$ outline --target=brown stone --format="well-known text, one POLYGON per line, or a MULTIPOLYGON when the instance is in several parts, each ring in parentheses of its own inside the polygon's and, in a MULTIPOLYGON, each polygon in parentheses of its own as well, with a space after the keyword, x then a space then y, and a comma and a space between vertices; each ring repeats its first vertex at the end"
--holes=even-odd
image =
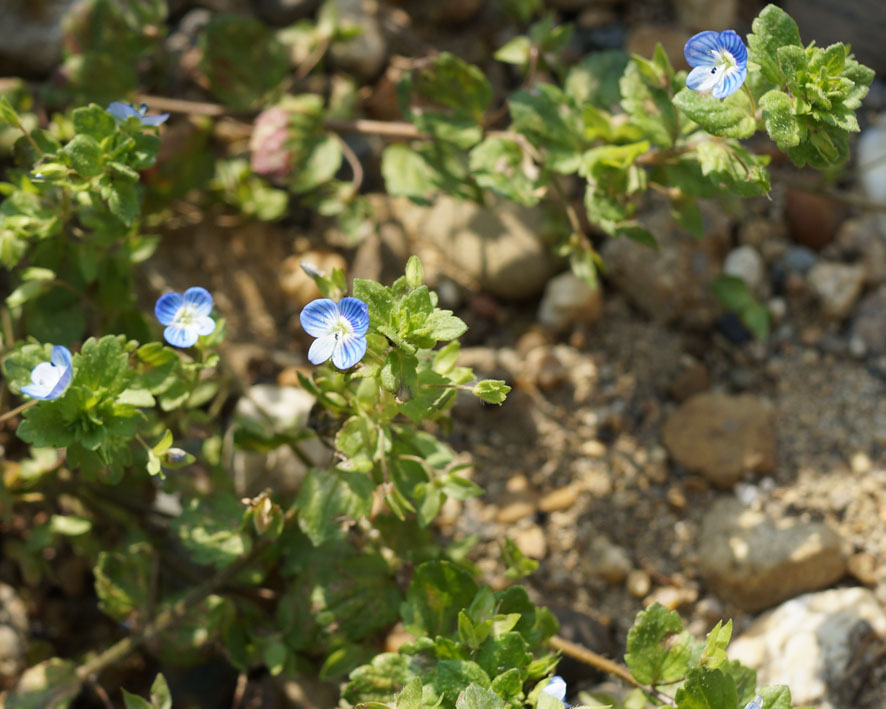
POLYGON ((667 418, 662 429, 662 439, 672 458, 689 471, 699 473, 717 487, 729 488, 746 472, 768 472, 774 468, 775 445, 772 410, 757 398, 750 395, 732 396, 720 393, 706 393, 691 398, 667 418))

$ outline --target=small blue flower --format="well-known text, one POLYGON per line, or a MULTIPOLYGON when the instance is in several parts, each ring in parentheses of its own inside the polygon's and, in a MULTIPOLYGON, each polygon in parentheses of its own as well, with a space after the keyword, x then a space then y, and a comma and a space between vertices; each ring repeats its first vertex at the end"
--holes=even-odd
POLYGON ((565 699, 567 690, 567 685, 564 679, 561 676, 557 675, 552 677, 546 686, 542 690, 542 692, 548 694, 565 703, 565 699))
POLYGON ((201 287, 191 287, 185 291, 183 296, 175 292, 165 294, 158 299, 155 305, 155 316, 160 323, 167 326, 164 331, 164 337, 168 343, 176 347, 184 348, 193 346, 200 335, 209 335, 215 330, 216 324, 209 316, 213 307, 213 298, 207 290, 201 287))
POLYGON ((763 699, 760 694, 756 694, 754 700, 749 703, 745 707, 745 709, 763 709, 763 699))
POLYGON ((687 76, 687 87, 696 91, 706 91, 711 90, 714 97, 721 99, 730 95, 741 87, 747 76, 747 49, 738 34, 732 30, 726 30, 722 32, 708 31, 700 32, 689 39, 684 48, 684 55, 690 66, 694 67, 687 76))
POLYGON ((66 390, 72 380, 73 372, 71 354, 67 347, 55 345, 52 350, 50 362, 43 362, 35 366, 31 373, 31 384, 20 387, 22 393, 33 398, 43 400, 54 400, 60 397, 66 390))
POLYGON ((137 109, 130 104, 117 101, 110 103, 106 110, 116 119, 122 122, 126 121, 129 117, 137 117, 142 126, 158 126, 165 122, 169 117, 169 113, 165 113, 151 116, 146 115, 148 109, 146 104, 143 104, 137 109))
POLYGON ((327 298, 314 300, 303 309, 300 315, 300 319, 303 329, 310 335, 317 338, 311 346, 308 355, 309 361, 317 366, 331 357, 334 365, 341 370, 350 368, 362 359, 366 352, 367 344, 365 335, 369 326, 368 305, 358 298, 346 297, 337 303, 327 298))

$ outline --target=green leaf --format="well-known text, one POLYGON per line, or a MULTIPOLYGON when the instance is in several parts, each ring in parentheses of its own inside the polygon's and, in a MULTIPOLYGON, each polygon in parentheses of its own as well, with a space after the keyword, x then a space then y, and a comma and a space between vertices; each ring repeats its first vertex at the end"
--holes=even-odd
POLYGON ((403 620, 407 630, 415 635, 445 635, 455 632, 459 611, 469 606, 477 591, 477 586, 470 574, 461 567, 447 561, 433 561, 424 563, 417 567, 409 587, 405 601, 401 609, 403 620))
POLYGON ((150 694, 151 701, 149 702, 138 696, 130 693, 123 689, 124 705, 126 709, 171 709, 172 705, 172 701, 167 682, 162 674, 158 674, 151 687, 150 694))
POLYGON ((747 283, 740 277, 726 274, 721 274, 714 281, 711 286, 714 292, 715 296, 722 305, 729 310, 739 313, 749 306, 754 302, 754 298, 748 287, 747 283))
POLYGON ((18 114, 5 96, 0 96, 0 123, 12 126, 19 126, 19 121, 18 114))
POLYGON ((638 613, 635 623, 628 635, 625 661, 634 677, 641 683, 654 685, 659 683, 676 681, 684 677, 688 671, 691 652, 691 638, 683 629, 681 618, 675 611, 670 611, 658 603, 654 603, 647 609, 638 613))
POLYGON ((731 660, 719 666, 720 670, 732 677, 735 683, 737 692, 739 699, 739 707, 744 707, 746 704, 754 699, 756 692, 756 671, 744 666, 737 660, 731 660))
POLYGON ((56 274, 50 269, 36 267, 32 267, 23 270, 21 276, 23 283, 10 294, 6 299, 6 303, 9 308, 16 308, 28 301, 41 295, 47 291, 51 286, 51 282, 56 278, 56 274))
POLYGON ((675 698, 678 706, 682 709, 716 709, 722 707, 736 707, 738 702, 738 694, 732 677, 721 670, 704 667, 697 667, 690 671, 684 685, 678 689, 675 698))
POLYGON ((776 142, 779 148, 783 150, 798 145, 801 141, 804 133, 801 129, 801 124, 793 112, 793 105, 790 97, 786 93, 774 88, 762 96, 759 103, 761 108, 765 127, 771 139, 776 142))
POLYGON ((131 693, 126 690, 121 688, 125 709, 152 709, 151 705, 148 701, 137 695, 131 693))
POLYGON ((506 567, 505 577, 512 580, 516 580, 522 578, 531 574, 537 570, 539 562, 524 555, 517 545, 509 538, 505 536, 504 543, 499 544, 500 552, 506 567))
POLYGON ((397 698, 395 709, 422 709, 422 683, 420 679, 416 677, 409 681, 397 698))
POLYGON ((696 239, 702 239, 704 236, 704 223, 703 216, 699 208, 696 200, 691 198, 684 198, 671 200, 671 214, 674 219, 679 225, 696 239))
POLYGON ((632 59, 628 65, 620 81, 623 108, 633 123, 640 127, 649 141, 658 146, 668 148, 672 146, 677 132, 677 113, 668 91, 660 86, 651 86, 644 78, 636 61, 632 59))
POLYGON ((151 582, 154 559, 153 553, 149 545, 143 542, 135 542, 124 545, 119 551, 102 551, 93 570, 95 578, 95 590, 99 600, 99 608, 113 619, 122 621, 134 613, 139 614, 142 620, 146 619, 152 599, 151 582))
POLYGON ((19 677, 18 681, 5 697, 5 709, 64 709, 80 693, 82 682, 76 674, 77 667, 73 662, 57 658, 51 658, 29 668, 19 677))
POLYGON ((371 480, 363 473, 328 470, 312 469, 302 483, 296 503, 299 512, 298 521, 299 527, 309 538, 314 545, 318 546, 328 540, 344 537, 340 519, 343 515, 356 520, 368 515, 371 510, 374 486, 371 480))
POLYGON ((103 195, 107 200, 109 209, 124 225, 129 226, 133 224, 140 214, 140 203, 137 185, 127 180, 118 179, 111 180, 109 185, 103 189, 103 195))
POLYGON ((449 341, 457 339, 467 331, 467 324, 448 310, 436 309, 424 318, 423 326, 414 329, 410 334, 411 338, 419 338, 426 337, 431 338, 434 342, 441 341, 449 341))
POLYGON ((586 147, 582 116, 568 96, 556 86, 542 83, 534 87, 532 91, 521 90, 512 95, 509 104, 514 130, 525 135, 534 146, 542 150, 544 164, 551 169, 562 174, 573 174, 580 165, 581 155, 586 147))
POLYGON ((510 40, 494 53, 494 58, 499 61, 520 66, 524 66, 528 64, 532 47, 532 43, 528 36, 524 35, 520 35, 510 40))
POLYGON ((702 657, 702 663, 711 669, 715 669, 726 663, 728 659, 725 650, 729 643, 732 633, 732 622, 730 619, 724 626, 720 620, 708 634, 705 648, 702 657))
POLYGON ((252 545, 250 538, 242 529, 246 509, 231 493, 217 492, 210 496, 203 498, 192 498, 183 512, 173 520, 172 527, 174 532, 188 550, 195 563, 223 568, 231 564, 250 550, 252 545))
POLYGON ((569 70, 564 85, 566 93, 580 106, 586 102, 601 108, 610 109, 621 101, 619 81, 630 60, 629 54, 617 49, 595 52, 587 55, 576 65, 569 70))
POLYGON ((382 155, 381 171, 385 181, 385 188, 390 195, 403 195, 421 204, 430 204, 430 197, 438 190, 433 178, 434 170, 420 154, 408 146, 401 144, 392 144, 385 148, 382 155))
POLYGON ((50 519, 50 529, 55 533, 67 536, 78 536, 86 533, 90 531, 92 527, 92 521, 87 518, 75 515, 53 515, 50 519))
POLYGON ((64 147, 63 152, 68 158, 73 169, 84 179, 92 178, 102 173, 102 151, 98 142, 93 138, 87 135, 78 134, 64 147))
POLYGON ((457 702, 460 694, 472 684, 476 684, 486 689, 491 683, 488 676, 479 665, 472 661, 453 659, 444 659, 439 662, 430 677, 430 683, 438 697, 442 697, 442 706, 451 706, 453 702, 457 702))
POLYGON ((721 188, 743 197, 757 196, 768 192, 770 187, 768 174, 764 167, 769 161, 769 157, 755 155, 741 145, 716 141, 703 141, 696 145, 696 154, 704 176, 721 188))
POLYGON ((348 683, 343 692, 343 698, 353 704, 372 701, 391 702, 399 691, 405 686, 409 678, 409 671, 407 667, 408 660, 405 656, 395 653, 382 653, 373 658, 371 664, 359 667, 350 674, 348 683))
POLYGON ((759 692, 764 701, 764 709, 792 709, 790 688, 784 685, 772 685, 760 689, 759 692))
POLYGON ((674 96, 674 104, 693 121, 709 133, 716 136, 740 139, 749 137, 756 132, 756 120, 752 114, 748 96, 742 91, 738 91, 724 99, 718 99, 709 94, 684 88, 674 96))
POLYGON ((491 135, 473 148, 470 154, 470 164, 473 175, 479 185, 518 203, 530 206, 538 203, 542 195, 541 170, 524 151, 520 144, 509 138, 491 135))
POLYGON ((472 393, 479 398, 488 403, 502 405, 511 387, 501 380, 482 380, 472 387, 472 393))
POLYGON ((766 6, 752 23, 752 34, 748 35, 749 59, 759 65, 763 75, 768 81, 777 86, 781 86, 785 78, 778 64, 777 52, 780 47, 791 45, 802 46, 799 31, 795 22, 786 12, 771 4, 766 6))
POLYGON ((500 696, 491 690, 475 684, 470 684, 464 691, 460 693, 456 702, 456 709, 506 709, 507 706, 500 696))
POLYGON ((285 49, 270 30, 258 20, 250 16, 214 14, 203 30, 200 39, 201 60, 200 65, 208 81, 211 93, 230 108, 240 111, 254 109, 272 92, 280 86, 288 71, 288 63, 285 49))
POLYGON ((421 262, 417 256, 411 255, 406 264, 405 273, 406 281, 410 288, 418 288, 423 284, 424 274, 421 262))
POLYGON ((102 107, 94 103, 87 106, 78 107, 73 110, 71 116, 75 132, 82 135, 87 136, 99 142, 116 131, 116 124, 112 116, 102 107))

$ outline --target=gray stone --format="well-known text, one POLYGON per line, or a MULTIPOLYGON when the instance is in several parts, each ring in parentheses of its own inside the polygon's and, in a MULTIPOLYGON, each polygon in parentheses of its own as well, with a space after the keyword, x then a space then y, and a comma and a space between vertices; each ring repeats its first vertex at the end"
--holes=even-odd
POLYGON ((9 680, 16 678, 25 667, 25 656, 27 644, 28 620, 25 605, 13 587, 0 582, 0 686, 8 684, 9 680))
POLYGON ((0 75, 15 75, 34 76, 49 73, 60 62, 62 34, 62 21, 65 15, 75 4, 75 0, 44 0, 37 2, 30 0, 7 0, 3 3, 2 18, 0 25, 0 75))
POLYGON ((697 395, 685 402, 667 418, 662 428, 662 440, 674 460, 688 470, 700 474, 713 484, 722 488, 730 488, 746 472, 763 473, 773 469, 775 458, 775 440, 773 430, 773 416, 771 408, 752 395, 729 396, 721 393, 711 392, 697 395))
POLYGON ((865 280, 865 269, 861 265, 826 262, 822 261, 816 264, 809 272, 807 278, 808 285, 817 298, 825 315, 835 319, 841 319, 848 315, 860 294, 865 280))
POLYGON ((409 239, 411 251, 421 258, 427 279, 430 283, 444 275, 468 289, 485 291, 499 298, 518 301, 537 296, 553 274, 562 269, 562 261, 553 254, 550 244, 556 237, 556 226, 542 207, 527 207, 511 202, 495 198, 490 195, 486 206, 442 195, 429 207, 416 205, 405 198, 372 198, 371 203, 379 221, 391 220, 403 225, 409 239))
POLYGON ((797 705, 813 705, 822 709, 836 709, 860 705, 854 701, 858 682, 871 674, 886 652, 886 615, 872 592, 864 588, 855 587, 835 589, 803 595, 786 602, 762 615, 730 645, 727 651, 729 656, 756 670, 758 685, 786 684, 790 687, 793 703, 797 705))
POLYGON ((680 321, 689 326, 702 327, 709 326, 721 312, 721 307, 712 294, 711 284, 721 271, 720 265, 729 248, 729 222, 720 209, 701 203, 705 224, 705 237, 700 240, 694 238, 674 223, 666 204, 638 217, 640 221, 656 238, 660 248, 656 251, 628 239, 607 239, 602 248, 602 257, 606 267, 606 276, 636 306, 654 320, 665 323, 680 321))
POLYGON ((881 224, 878 220, 878 215, 869 214, 864 217, 849 219, 841 226, 836 239, 836 247, 844 259, 857 263, 865 269, 865 285, 874 286, 886 283, 886 229, 881 228, 881 224))
POLYGON ((818 261, 818 257, 815 252, 806 247, 800 246, 793 246, 786 251, 783 258, 784 265, 788 270, 804 274, 808 272, 818 261))
POLYGON ((599 319, 602 311, 602 286, 598 283, 597 288, 592 288, 584 281, 569 271, 558 275, 547 283, 538 311, 538 319, 541 323, 558 331, 565 331, 577 324, 590 324, 599 319))
POLYGON ((859 304, 854 318, 852 322, 852 342, 859 342, 864 349, 859 354, 869 354, 877 356, 886 355, 886 286, 881 286, 878 290, 865 297, 859 304))
POLYGON ((376 0, 334 0, 334 4, 339 14, 339 21, 342 28, 359 28, 361 33, 348 41, 334 42, 330 49, 330 56, 336 66, 362 80, 367 81, 376 78, 383 68, 387 55, 387 44, 378 19, 378 8, 376 0))
POLYGON ((738 3, 737 0, 718 0, 718 2, 711 2, 707 0, 676 0, 677 17, 682 25, 693 30, 714 30, 718 31, 733 28, 735 24, 738 3))
POLYGON ((698 555, 699 570, 711 591, 744 610, 753 611, 761 610, 803 593, 828 586, 843 576, 846 566, 840 537, 826 524, 801 521, 795 518, 774 520, 763 513, 746 508, 736 499, 724 499, 716 502, 705 515, 702 525, 698 555))
POLYGON ((743 245, 734 249, 727 255, 723 265, 723 272, 728 275, 742 278, 752 291, 757 291, 764 282, 765 269, 763 260, 759 253, 753 246, 743 245))
POLYGON ((601 578, 610 584, 618 584, 624 581, 633 568, 633 564, 626 550, 612 542, 603 535, 596 535, 592 541, 586 556, 586 564, 583 569, 590 575, 601 578))

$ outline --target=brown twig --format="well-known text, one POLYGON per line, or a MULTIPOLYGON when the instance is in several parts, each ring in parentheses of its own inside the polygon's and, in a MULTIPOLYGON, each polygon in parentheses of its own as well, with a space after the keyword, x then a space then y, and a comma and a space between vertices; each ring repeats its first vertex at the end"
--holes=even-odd
POLYGON ((627 668, 580 645, 567 640, 559 636, 554 636, 548 642, 551 647, 583 663, 594 667, 619 678, 631 685, 640 689, 648 695, 669 706, 676 706, 674 699, 652 687, 642 684, 636 680, 627 668))
POLYGON ((12 418, 23 411, 32 407, 39 403, 39 399, 34 399, 24 403, 8 411, 0 416, 0 423, 12 418))

